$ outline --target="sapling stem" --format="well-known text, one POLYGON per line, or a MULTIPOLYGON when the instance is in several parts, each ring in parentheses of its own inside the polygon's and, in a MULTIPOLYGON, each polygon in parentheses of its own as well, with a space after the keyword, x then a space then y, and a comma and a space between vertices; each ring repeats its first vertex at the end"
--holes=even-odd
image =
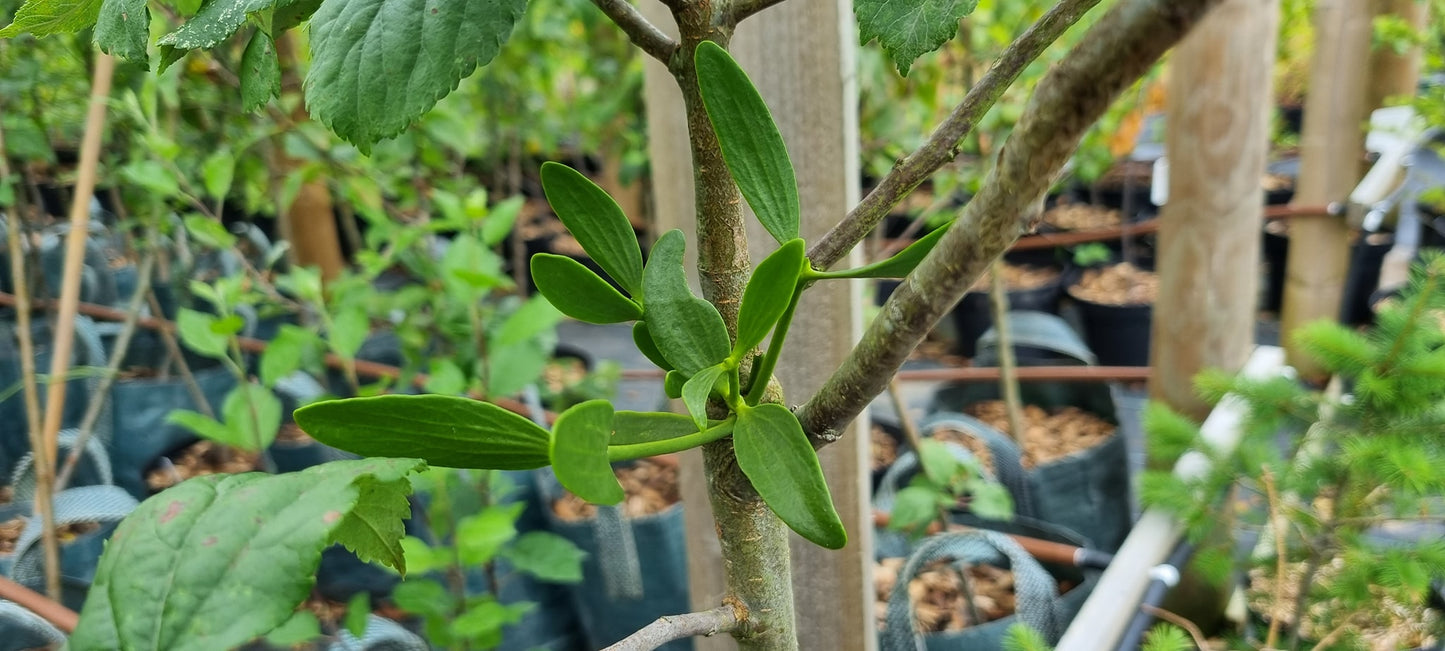
POLYGON ((731 418, 700 432, 663 440, 632 444, 608 446, 609 463, 682 452, 723 438, 732 432, 735 420, 731 418))

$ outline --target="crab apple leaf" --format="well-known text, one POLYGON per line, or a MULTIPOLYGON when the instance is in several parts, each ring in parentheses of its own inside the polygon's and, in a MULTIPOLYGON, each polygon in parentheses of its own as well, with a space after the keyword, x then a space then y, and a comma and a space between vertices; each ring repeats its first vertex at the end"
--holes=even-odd
POLYGON ((160 648, 183 650, 234 649, 285 624, 311 590, 322 552, 335 538, 349 514, 373 500, 394 501, 410 490, 406 476, 425 467, 417 459, 369 459, 328 463, 301 472, 276 475, 257 473, 205 476, 186 481, 147 500, 121 523, 105 548, 77 628, 69 642, 72 649, 160 648), (363 482, 379 490, 362 489, 363 482))
POLYGON ((705 40, 696 48, 695 59, 699 87, 707 113, 717 135, 724 159, 740 191, 765 229, 781 244, 798 237, 800 217, 800 198, 794 170, 781 135, 762 97, 737 62, 720 45, 705 40))
POLYGON ((333 533, 333 541, 344 546, 364 562, 377 562, 395 568, 405 575, 406 564, 400 540, 406 535, 403 520, 411 518, 411 506, 407 498, 411 491, 411 483, 404 477, 391 482, 384 483, 371 476, 362 476, 355 481, 361 496, 357 505, 343 519, 340 525, 333 533))
POLYGON ((248 14, 272 7, 277 0, 212 0, 202 5, 197 13, 174 31, 161 37, 158 44, 185 50, 210 48, 232 36, 246 22, 248 14))
POLYGON ((718 381, 728 370, 728 366, 719 364, 700 371, 687 380, 682 389, 682 396, 688 411, 696 426, 696 431, 707 429, 707 415, 706 410, 709 397, 718 381))
POLYGON ((557 309, 568 316, 589 323, 604 324, 634 321, 643 318, 641 309, 595 273, 577 261, 565 256, 543 253, 533 255, 530 263, 532 276, 540 293, 557 309))
POLYGON ((314 117, 365 153, 379 140, 395 136, 435 105, 478 67, 490 61, 498 52, 526 8, 526 0, 324 0, 310 20, 311 67, 304 84, 306 104, 314 117))
POLYGON ((853 6, 859 28, 861 42, 866 44, 876 38, 887 54, 892 58, 900 73, 906 76, 913 62, 922 55, 939 48, 956 34, 960 20, 973 12, 979 0, 857 0, 853 6))
POLYGON ((148 63, 147 46, 149 38, 149 13, 146 0, 103 0, 94 29, 94 42, 98 48, 107 53, 133 62, 148 63))
POLYGON ((635 346, 649 361, 666 371, 670 371, 674 368, 663 356, 658 348, 645 321, 640 321, 634 324, 632 332, 635 346))
POLYGON ((278 57, 273 40, 264 30, 256 29, 242 54, 240 73, 239 71, 243 112, 253 111, 265 105, 271 98, 279 95, 281 77, 278 57))
POLYGON ((570 492, 591 503, 607 505, 620 503, 626 496, 608 460, 607 448, 612 434, 613 408, 606 400, 592 400, 575 405, 558 416, 554 426, 551 449, 551 462, 558 481, 570 492))
POLYGON ((232 389, 223 401, 222 412, 226 430, 232 435, 233 440, 223 440, 227 445, 254 452, 266 449, 275 438, 283 421, 283 405, 271 390, 257 383, 248 381, 232 389))
POLYGON ((532 531, 521 535, 501 553, 517 570, 545 582, 554 583, 579 583, 583 578, 582 563, 587 554, 566 538, 547 531, 532 531))
POLYGON ((929 233, 889 258, 859 268, 837 272, 829 272, 829 276, 839 278, 902 278, 907 276, 937 244, 947 230, 946 226, 929 233))
POLYGON ((815 451, 796 418, 787 408, 777 404, 765 404, 739 412, 733 432, 733 438, 738 465, 770 508, 791 528, 807 540, 829 549, 839 549, 846 545, 847 535, 834 506, 815 451))
POLYGON ((740 358, 747 351, 760 344, 787 309, 795 292, 795 287, 804 263, 804 240, 794 238, 775 251, 762 261, 749 280, 744 292, 738 318, 738 337, 732 349, 734 359, 740 358))
POLYGON ((636 297, 642 292, 643 260, 636 234, 623 211, 605 191, 579 172, 565 165, 548 161, 541 166, 541 179, 547 199, 559 218, 582 247, 599 265, 629 293, 636 297))
POLYGON ((295 410, 295 422, 310 436, 325 444, 368 457, 408 456, 421 458, 436 466, 475 469, 522 470, 538 468, 549 464, 550 433, 526 418, 493 404, 460 397, 436 395, 384 395, 320 402, 295 410))
POLYGON ((662 356, 677 370, 688 376, 720 362, 729 355, 730 343, 722 317, 711 304, 694 296, 688 286, 683 261, 685 245, 682 231, 673 229, 657 240, 644 273, 645 316, 648 330, 662 356))
POLYGON ((15 13, 11 24, 0 30, 0 38, 9 38, 25 33, 29 33, 35 36, 76 32, 96 23, 101 9, 101 0, 27 0, 15 13))

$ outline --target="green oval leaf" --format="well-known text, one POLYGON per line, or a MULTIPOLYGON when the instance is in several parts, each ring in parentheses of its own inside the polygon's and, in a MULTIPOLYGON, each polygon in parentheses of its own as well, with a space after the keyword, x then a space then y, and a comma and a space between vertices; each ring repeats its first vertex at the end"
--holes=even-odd
POLYGON ((364 559, 399 563, 399 540, 410 487, 407 475, 424 467, 417 459, 367 459, 327 463, 299 473, 216 475, 194 478, 148 499, 124 520, 106 545, 70 647, 77 649, 160 649, 197 650, 237 648, 287 622, 310 591, 323 549, 337 541, 358 551, 364 559))
POLYGON ((670 370, 665 374, 664 381, 664 387, 665 395, 670 399, 680 399, 687 379, 682 373, 676 370, 670 370))
POLYGON ((644 274, 645 315, 648 330, 662 356, 676 369, 690 376, 727 358, 730 351, 730 342, 724 322, 714 306, 694 296, 688 286, 683 261, 685 245, 683 233, 675 229, 666 233, 656 242, 644 274))
POLYGON ((937 244, 952 223, 948 224, 927 234, 890 258, 853 269, 834 272, 828 272, 822 275, 829 278, 903 278, 911 272, 937 244))
POLYGON ((655 342, 645 321, 640 321, 634 324, 632 332, 635 345, 642 354, 661 369, 668 371, 673 370, 672 365, 666 360, 658 349, 655 342))
POLYGON ((649 412, 617 411, 614 415, 611 445, 629 445, 668 440, 697 433, 698 429, 692 419, 685 415, 662 412, 649 412))
POLYGON ((534 469, 548 464, 551 437, 548 431, 525 418, 493 404, 459 397, 435 395, 384 395, 314 403, 295 411, 295 422, 309 435, 325 444, 368 457, 407 456, 421 458, 436 466, 460 468, 510 470, 534 469))
POLYGON ((540 253, 531 258, 531 273, 539 291, 550 303, 567 316, 590 323, 606 324, 637 320, 642 318, 642 311, 634 302, 625 297, 611 285, 580 263, 568 257, 554 254, 540 253))
POLYGON ((559 482, 570 492, 591 503, 609 505, 621 502, 625 494, 608 460, 607 450, 612 434, 614 416, 612 406, 605 400, 593 400, 578 404, 559 415, 555 423, 551 446, 551 462, 559 482))
POLYGON ((733 435, 736 456, 739 466, 771 509, 793 530, 810 541, 829 549, 841 549, 847 542, 847 534, 833 504, 816 453, 796 418, 787 408, 777 404, 765 404, 739 412, 733 435))
POLYGON ((728 369, 725 365, 716 365, 703 370, 688 379, 682 388, 682 398, 699 432, 707 428, 707 415, 706 410, 708 399, 718 381, 728 369))
POLYGON ((622 210, 607 193, 579 172, 563 164, 552 162, 542 164, 541 176, 544 192, 555 213, 587 253, 630 294, 637 297, 642 291, 643 263, 640 246, 631 224, 622 210))
POLYGON ((735 359, 761 343, 786 310, 792 299, 804 260, 804 240, 794 238, 775 251, 761 262, 747 284, 740 308, 738 323, 738 337, 732 349, 732 355, 735 359))
POLYGON ((475 70, 495 57, 526 8, 526 0, 324 0, 309 22, 311 66, 304 84, 305 102, 312 115, 365 153, 379 140, 394 136, 425 113, 475 70))
POLYGON ((719 142, 724 159, 742 194, 764 227, 780 244, 799 237, 800 203, 796 177, 782 137, 763 99, 740 66, 723 48, 710 41, 703 41, 696 49, 695 62, 701 95, 719 142))

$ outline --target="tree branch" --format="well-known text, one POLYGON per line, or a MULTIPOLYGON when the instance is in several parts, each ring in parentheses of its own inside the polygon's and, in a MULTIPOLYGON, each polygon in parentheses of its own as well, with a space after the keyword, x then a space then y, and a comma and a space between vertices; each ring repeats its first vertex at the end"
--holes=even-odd
POLYGON ((1041 201, 1057 171, 1066 163, 1087 128, 1099 118, 1119 94, 1137 80, 1219 0, 1125 0, 1115 6, 1041 82, 977 196, 966 207, 963 214, 909 277, 897 288, 847 360, 804 406, 798 408, 799 419, 818 447, 829 443, 885 387, 887 382, 948 308, 955 304, 992 261, 1008 249, 1024 230, 1032 207, 1041 201))
POLYGON ((735 25, 763 10, 786 1, 784 0, 734 0, 731 9, 731 22, 735 25))
MULTIPOLYGON (((900 161, 879 184, 837 225, 812 246, 807 257, 817 269, 826 269, 843 257, 870 233, 889 211, 926 179, 958 156, 960 143, 1028 66, 1100 0, 1061 0, 1006 49, 947 119, 939 125, 920 148, 900 161)), ((767 0, 740 0, 740 5, 767 4, 767 0)))
POLYGON ((631 41, 646 53, 665 64, 669 64, 674 53, 678 47, 678 43, 652 24, 627 0, 591 0, 595 5, 626 33, 631 41))
POLYGON ((672 641, 698 636, 710 636, 720 633, 730 632, 740 626, 742 621, 734 607, 730 605, 724 605, 710 610, 679 615, 662 617, 642 629, 604 650, 605 651, 649 651, 672 641))

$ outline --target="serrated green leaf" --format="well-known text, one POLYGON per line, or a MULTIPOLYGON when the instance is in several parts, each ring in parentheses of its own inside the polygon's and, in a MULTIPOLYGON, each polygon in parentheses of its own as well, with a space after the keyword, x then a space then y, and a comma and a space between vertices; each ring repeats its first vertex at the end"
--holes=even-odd
POLYGON ((186 481, 146 501, 121 523, 104 550, 77 629, 68 644, 75 649, 163 648, 183 651, 237 648, 284 625, 311 590, 321 553, 346 515, 364 499, 355 482, 365 475, 390 484, 424 467, 417 459, 367 459, 328 463, 297 473, 274 475, 255 473, 205 476, 186 481))
POLYGON ((907 276, 937 244, 952 223, 927 234, 890 258, 853 269, 828 273, 828 277, 841 278, 902 278, 907 276))
POLYGON ((930 487, 924 486, 910 486, 902 489, 896 494, 893 506, 889 515, 888 528, 900 531, 911 531, 921 529, 938 518, 937 499, 938 492, 930 487))
POLYGON ((327 337, 329 347, 336 355, 347 359, 354 358, 370 333, 370 321, 365 309, 360 306, 347 306, 332 317, 327 337))
POLYGON ((698 428, 695 422, 688 416, 663 412, 649 412, 617 411, 614 416, 611 445, 628 445, 673 439, 697 433, 698 428))
POLYGON ((940 47, 956 34, 960 20, 972 13, 979 0, 857 0, 853 6, 860 33, 860 42, 866 44, 876 38, 887 54, 892 58, 900 73, 906 76, 912 64, 919 57, 940 47))
POLYGON ((228 357, 229 338, 216 332, 212 327, 217 321, 215 316, 181 307, 177 319, 177 329, 183 344, 197 353, 210 358, 223 359, 228 357))
POLYGON ((723 48, 710 41, 704 41, 696 48, 695 61, 700 91, 727 165, 742 194, 763 226, 781 245, 799 236, 800 202, 795 174, 782 137, 763 99, 740 66, 723 48))
POLYGON ((829 549, 839 549, 846 545, 847 535, 834 506, 815 451, 796 418, 787 408, 777 404, 764 404, 739 412, 733 432, 734 446, 739 467, 749 479, 768 506, 793 530, 810 541, 829 549))
POLYGON ((216 249, 227 249, 235 244, 236 238, 220 221, 201 215, 192 214, 185 217, 184 222, 187 233, 193 238, 205 246, 216 249))
POLYGON ((540 293, 557 309, 568 316, 588 323, 603 324, 632 321, 642 319, 642 311, 635 303, 624 296, 611 285, 580 263, 565 256, 543 253, 533 255, 530 263, 532 276, 540 293))
POLYGON ((400 541, 406 535, 403 520, 411 519, 411 506, 407 498, 412 492, 411 482, 404 478, 384 483, 372 477, 361 477, 356 482, 361 495, 357 506, 347 513, 341 524, 332 534, 332 540, 350 550, 362 561, 381 563, 405 575, 407 571, 406 561, 400 541))
POLYGON ((267 634, 265 638, 268 644, 285 648, 291 648, 320 637, 321 633, 319 621, 313 612, 302 610, 296 612, 284 623, 271 632, 267 634))
POLYGON ((621 502, 625 494, 608 460, 607 448, 612 434, 613 408, 606 400, 592 400, 575 405, 558 416, 553 428, 551 462, 558 481, 570 492, 591 503, 609 505, 621 502))
POLYGON ((202 181, 208 195, 215 198, 224 198, 229 192, 234 178, 235 160, 234 156, 228 147, 222 146, 205 159, 201 166, 202 181))
POLYGON ((634 324, 632 331, 634 344, 643 355, 656 366, 666 371, 674 370, 672 365, 666 360, 658 349, 655 342, 645 321, 640 321, 634 324))
POLYGON ((321 5, 321 0, 293 0, 289 2, 282 2, 275 8, 272 18, 272 33, 280 34, 308 20, 321 5))
POLYGON ((102 0, 94 29, 94 43, 103 52, 137 63, 148 63, 147 47, 149 34, 150 18, 146 0, 102 0))
POLYGON ((565 165, 548 161, 541 166, 541 179, 547 198, 555 213, 587 253, 591 257, 633 297, 642 294, 643 276, 643 260, 635 232, 623 211, 607 193, 579 172, 565 165))
POLYGON ((254 382, 246 382, 231 390, 227 395, 222 406, 222 413, 227 432, 232 434, 233 440, 223 442, 233 447, 251 451, 260 451, 269 446, 278 433, 283 417, 283 406, 278 398, 268 389, 254 382))
POLYGON ((503 555, 518 570, 544 582, 557 583, 579 583, 582 579, 582 561, 588 555, 569 540, 551 532, 533 531, 522 535, 503 551, 503 555))
POLYGON ((28 33, 38 36, 79 31, 94 24, 97 20, 101 6, 101 0, 27 0, 16 12, 12 23, 0 30, 0 38, 10 38, 23 33, 28 33))
POLYGON ((259 374, 262 384, 269 387, 290 374, 305 367, 308 362, 319 357, 318 353, 322 346, 322 341, 313 331, 289 324, 282 324, 275 338, 268 342, 259 362, 259 374))
POLYGON ((709 397, 720 378, 729 370, 726 365, 716 365, 698 372, 686 381, 682 389, 682 397, 698 431, 706 429, 708 420, 706 410, 709 397))
POLYGON ((176 30, 161 37, 158 44, 184 50, 210 48, 230 37, 244 24, 249 14, 269 8, 276 4, 276 0, 210 0, 202 5, 199 11, 176 30))
POLYGON ((158 58, 157 73, 164 73, 169 67, 187 56, 189 50, 178 48, 168 45, 162 44, 158 46, 157 60, 158 58))
POLYGON ((305 432, 322 443, 367 457, 383 457, 405 455, 424 459, 436 466, 459 468, 523 470, 541 467, 549 463, 550 433, 525 418, 492 404, 459 397, 432 395, 385 395, 321 402, 306 406, 295 411, 296 422, 305 432))
POLYGON ((732 358, 739 359, 748 351, 760 344, 787 309, 795 293, 796 285, 804 265, 804 240, 794 238, 775 251, 761 262, 750 279, 745 289, 738 317, 738 337, 732 348, 732 358))
POLYGON ((364 590, 353 595, 348 603, 343 623, 347 632, 358 639, 364 638, 370 615, 370 594, 364 590))
POLYGON ((519 622, 523 616, 534 608, 537 604, 530 602, 503 604, 489 597, 483 602, 471 605, 466 612, 450 621, 449 626, 451 634, 468 639, 475 646, 482 648, 494 648, 502 643, 502 628, 519 622))
POLYGON ((398 134, 458 86, 459 82, 495 56, 526 8, 526 0, 324 0, 310 21, 311 68, 304 84, 306 105, 313 116, 367 154, 374 143, 398 134))
POLYGON ((694 296, 688 286, 683 261, 685 245, 682 231, 674 229, 664 234, 655 244, 644 272, 645 317, 648 331, 662 356, 676 369, 689 375, 720 362, 729 356, 730 342, 722 317, 711 304, 694 296))
POLYGON ((280 64, 272 37, 263 30, 257 28, 254 32, 243 53, 239 72, 242 112, 251 112, 265 105, 271 98, 279 96, 281 85, 280 64))

